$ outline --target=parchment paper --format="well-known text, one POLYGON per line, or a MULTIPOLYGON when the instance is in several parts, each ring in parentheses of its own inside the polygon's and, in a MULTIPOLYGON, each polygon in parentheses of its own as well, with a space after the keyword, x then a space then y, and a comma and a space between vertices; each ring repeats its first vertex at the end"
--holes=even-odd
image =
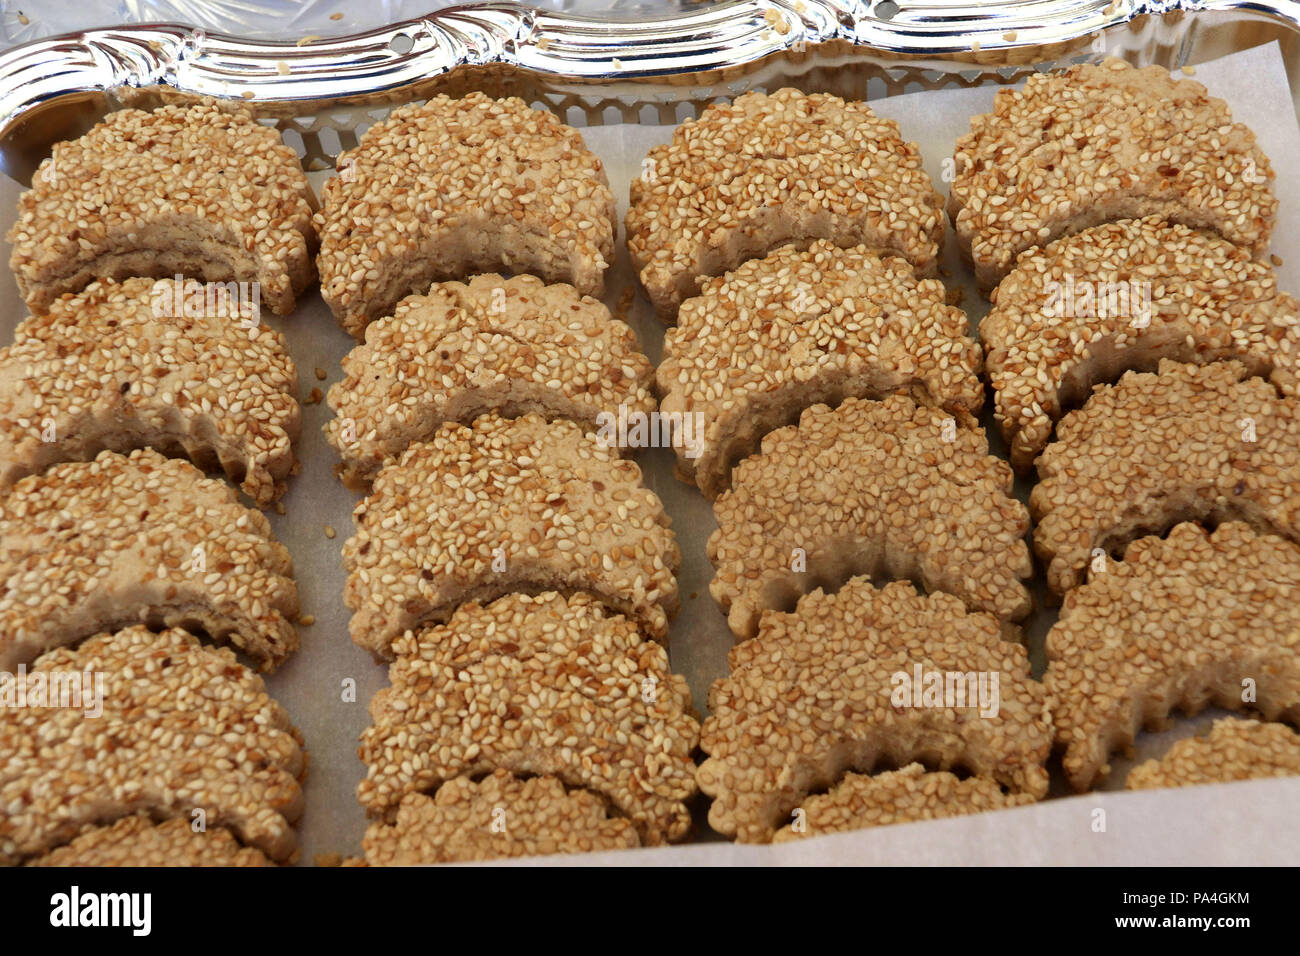
MULTIPOLYGON (((562 860, 632 865, 853 863, 1293 864, 1300 855, 1300 778, 1154 792, 1088 794, 1012 810, 942 821, 877 828, 772 847, 733 847, 708 829, 701 797, 695 839, 700 845, 593 855, 562 860), (1093 832, 1096 808, 1107 811, 1107 831, 1093 832)), ((285 496, 286 516, 269 515, 276 534, 293 553, 303 610, 317 621, 301 631, 302 649, 267 681, 305 735, 311 759, 301 831, 303 864, 324 853, 358 854, 366 822, 354 792, 365 771, 355 754, 358 736, 368 723, 370 697, 387 683, 386 669, 350 642, 339 548, 352 531, 351 511, 358 499, 331 475, 336 458, 319 431, 330 415, 324 402, 304 407, 303 437, 297 449, 303 467, 285 496), (345 681, 356 681, 355 698, 345 701, 345 681)), ((1300 184, 1292 167, 1300 152, 1300 134, 1280 52, 1274 44, 1198 66, 1195 78, 1231 104, 1236 118, 1253 127, 1277 170, 1280 210, 1273 248, 1285 261, 1278 269, 1282 288, 1300 293, 1300 184)), ((715 526, 710 505, 698 492, 673 478, 671 450, 647 449, 637 455, 648 485, 663 498, 684 555, 679 581, 683 607, 671 630, 671 666, 687 678, 702 716, 709 682, 726 673, 731 636, 707 589, 712 572, 704 545, 715 526)), ((974 115, 991 109, 993 88, 917 93, 872 102, 876 111, 899 120, 905 137, 919 142, 928 171, 943 192, 942 162, 974 115)), ((352 346, 313 287, 290 318, 268 318, 285 333, 299 369, 301 398, 340 379, 340 360, 352 346)), ((623 217, 629 185, 649 147, 669 140, 672 128, 617 125, 583 130, 587 143, 604 161, 623 217)), ((635 327, 652 362, 660 359, 663 329, 640 292, 625 319, 635 327)), ((945 257, 949 283, 961 287, 973 325, 987 310, 951 243, 945 257)), ((9 271, 0 269, 0 310, 4 343, 25 313, 9 271)), ((1204 726, 1214 715, 1206 713, 1167 732, 1139 738, 1138 760, 1162 753, 1173 740, 1204 726)), ((1054 609, 1037 612, 1025 631, 1038 674, 1042 671, 1042 639, 1055 617, 1054 609)), ((610 309, 634 280, 620 236, 618 259, 607 280, 610 309)), ((0 176, 0 208, 7 231, 22 187, 0 176)), ((1107 788, 1119 788, 1132 761, 1117 756, 1107 788)), ((310 176, 318 190, 328 174, 310 176)), ((1058 778, 1052 793, 1066 794, 1058 778)))

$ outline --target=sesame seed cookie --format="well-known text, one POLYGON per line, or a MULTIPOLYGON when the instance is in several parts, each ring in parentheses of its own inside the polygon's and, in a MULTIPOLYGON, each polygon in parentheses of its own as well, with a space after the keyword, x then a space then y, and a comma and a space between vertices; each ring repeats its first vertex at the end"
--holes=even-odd
POLYGON ((395 660, 389 669, 391 687, 376 693, 370 708, 374 724, 363 733, 358 753, 369 770, 357 793, 370 816, 390 819, 407 794, 431 790, 454 778, 502 768, 515 774, 548 775, 603 795, 621 816, 631 819, 644 843, 655 844, 685 836, 691 824, 686 802, 696 791, 693 755, 700 727, 690 713, 690 692, 684 679, 670 672, 666 648, 645 640, 633 622, 605 611, 592 595, 546 593, 538 595, 510 594, 486 606, 466 603, 444 625, 406 633, 393 642, 395 660))
POLYGON ((981 291, 991 290, 1014 265, 1019 253, 1075 231, 1109 221, 1157 216, 1218 235, 1258 258, 1266 252, 1277 213, 1273 169, 1248 128, 1233 121, 1226 102, 1210 96, 1200 82, 1173 79, 1167 69, 1155 66, 1138 69, 1114 58, 1098 65, 1084 64, 1056 73, 1031 75, 1022 88, 998 91, 993 112, 972 118, 970 133, 957 140, 948 208, 961 248, 973 265, 981 291))
POLYGON ((602 162, 587 149, 578 131, 517 98, 494 99, 477 91, 457 100, 440 94, 423 103, 401 106, 362 135, 359 146, 338 157, 339 175, 326 184, 316 222, 322 240, 318 261, 322 295, 345 330, 361 340, 366 324, 386 314, 406 295, 424 292, 432 281, 496 271, 533 273, 548 281, 572 283, 582 295, 601 296, 604 272, 614 256, 614 200, 602 162))
POLYGON ((605 305, 565 284, 546 284, 531 275, 507 279, 485 274, 466 283, 436 283, 425 293, 399 302, 394 315, 367 325, 364 342, 342 360, 346 378, 329 389, 329 402, 337 417, 324 427, 329 441, 343 458, 343 480, 353 487, 366 487, 386 460, 399 454, 415 441, 427 440, 445 420, 468 424, 489 409, 508 417, 535 412, 548 419, 569 418, 593 430, 602 412, 617 416, 621 404, 630 412, 651 413, 655 408, 652 366, 640 350, 635 333, 624 323, 613 319, 605 305))
POLYGON ((47 867, 269 867, 275 865, 263 852, 251 847, 243 847, 228 830, 220 827, 196 831, 188 819, 178 817, 156 823, 143 814, 123 818, 108 826, 87 826, 68 844, 25 862, 26 866, 47 867))
POLYGON ((897 122, 877 116, 867 104, 788 88, 771 94, 748 92, 729 104, 715 104, 677 128, 670 143, 652 149, 643 163, 643 175, 632 183, 626 229, 632 262, 661 319, 671 324, 681 303, 700 292, 700 277, 717 276, 789 242, 806 246, 809 240, 826 239, 843 246, 864 245, 901 254, 923 275, 934 274, 944 229, 943 201, 923 169, 917 145, 901 139, 897 122))
POLYGON ((793 612, 765 612, 756 637, 731 649, 729 675, 714 682, 709 695, 710 714, 701 731, 701 747, 709 757, 698 769, 699 789, 715 798, 708 815, 711 827, 742 842, 767 842, 813 792, 836 784, 846 771, 870 772, 879 762, 902 767, 917 759, 939 770, 961 767, 1019 793, 1042 798, 1049 784, 1045 765, 1052 743, 1051 723, 1042 684, 1032 679, 1025 646, 1003 639, 999 622, 989 614, 969 611, 951 594, 920 595, 908 582, 895 582, 877 590, 867 578, 855 578, 834 595, 819 590, 803 597, 793 612), (987 687, 997 686, 996 713, 986 713, 979 703, 946 707, 943 701, 916 707, 911 693, 899 697, 900 675, 909 679, 918 671, 986 675, 987 687))
POLYGON ((1266 377, 1286 396, 1300 392, 1296 370, 1300 360, 1300 302, 1279 290, 1272 270, 1222 239, 1152 217, 1104 224, 1055 241, 1044 249, 1025 253, 992 295, 994 306, 978 327, 995 396, 995 418, 1010 448, 1011 463, 1023 474, 1050 440, 1054 423, 1067 411, 1084 403, 1094 385, 1114 380, 1126 370, 1153 371, 1161 357, 1197 365, 1232 358, 1242 362, 1251 374, 1266 377))
POLYGON ((732 472, 732 487, 713 504, 718 527, 708 541, 707 552, 716 569, 709 591, 728 615, 728 625, 739 640, 755 635, 764 609, 788 610, 801 594, 862 574, 917 580, 928 590, 953 593, 972 609, 987 611, 1009 623, 1028 615, 1032 603, 1023 581, 1033 573, 1026 541, 1030 518, 1023 505, 1010 496, 1014 478, 1008 464, 989 455, 985 433, 964 413, 953 416, 898 394, 877 402, 850 397, 836 410, 820 404, 803 412, 799 424, 768 433, 761 442, 762 453, 740 463, 732 472))
POLYGON ((1033 795, 1022 793, 1005 793, 995 781, 986 777, 959 778, 948 772, 927 772, 920 763, 912 763, 899 770, 870 775, 849 773, 826 793, 809 796, 800 808, 805 813, 800 825, 788 824, 775 834, 773 843, 788 842, 809 837, 875 826, 952 817, 1035 803, 1033 795))
POLYGON ((919 279, 904 259, 860 246, 848 250, 819 239, 805 251, 788 245, 705 283, 700 295, 683 303, 676 328, 667 330, 658 378, 663 413, 703 415, 704 433, 699 448, 677 447, 678 474, 713 499, 727 489, 733 464, 755 452, 764 433, 797 420, 802 409, 817 403, 837 404, 850 396, 878 398, 896 391, 908 392, 921 403, 978 413, 983 403, 980 347, 970 336, 966 314, 946 304, 946 292, 939 280, 919 279))
POLYGON ((406 866, 620 849, 641 846, 634 824, 626 818, 609 816, 609 806, 588 790, 567 790, 560 779, 550 776, 521 779, 500 768, 477 783, 469 777, 458 777, 443 784, 433 796, 415 792, 402 798, 393 824, 374 823, 363 840, 367 863, 372 866, 406 866))
POLYGON ((567 419, 548 422, 535 414, 509 420, 489 412, 468 426, 444 422, 429 442, 416 444, 377 475, 372 492, 353 512, 358 532, 343 546, 343 561, 349 574, 344 596, 350 609, 352 639, 380 659, 391 659, 390 643, 406 630, 447 621, 457 606, 470 601, 486 602, 512 591, 588 591, 619 613, 628 615, 654 639, 666 639, 668 619, 679 608, 675 575, 681 556, 660 498, 641 485, 641 469, 567 419))
POLYGON ((17 220, 7 236, 14 247, 10 262, 21 293, 33 313, 44 313, 63 293, 78 293, 96 278, 167 277, 180 274, 210 282, 257 282, 261 301, 281 316, 293 310, 296 296, 314 279, 312 207, 314 199, 296 152, 281 141, 279 134, 242 111, 206 103, 189 106, 163 106, 149 113, 129 108, 114 112, 79 139, 56 144, 20 200, 17 220))
POLYGON ((14 694, 26 693, 26 706, 0 707, 0 863, 17 863, 71 841, 86 825, 107 823, 134 813, 181 817, 189 823, 201 818, 208 828, 229 827, 240 840, 279 862, 291 858, 297 846, 292 823, 302 814, 303 796, 299 781, 306 769, 301 741, 283 709, 267 695, 261 678, 239 664, 229 650, 203 647, 193 635, 175 628, 156 632, 137 626, 89 639, 78 648, 50 651, 15 681, 14 694), (102 713, 88 718, 79 707, 34 705, 37 690, 74 677, 104 681, 95 695, 102 713))
POLYGON ((1208 735, 1185 739, 1175 743, 1163 757, 1147 761, 1130 771, 1125 786, 1132 790, 1193 785, 1300 775, 1300 734, 1283 724, 1240 719, 1216 720, 1208 735))
POLYGON ((281 496, 295 464, 292 444, 300 434, 301 412, 296 396, 297 374, 282 335, 264 326, 246 327, 221 285, 132 278, 120 283, 110 279, 93 282, 81 293, 56 299, 48 314, 25 319, 16 329, 14 343, 0 350, 0 490, 8 490, 16 480, 61 461, 85 461, 105 449, 124 452, 143 445, 180 453, 206 468, 220 468, 261 507, 281 496), (205 315, 158 314, 159 296, 210 295, 216 311, 205 315))
POLYGON ((1060 617, 1046 638, 1048 665, 1045 677, 1066 775, 1076 790, 1086 790, 1109 771, 1108 754, 1131 746, 1139 729, 1163 729, 1174 707, 1192 715, 1209 704, 1233 710, 1255 709, 1268 720, 1300 721, 1300 603, 1300 547, 1275 536, 1257 533, 1241 522, 1227 522, 1211 533, 1190 522, 1176 526, 1166 539, 1145 536, 1129 546, 1123 560, 1108 562, 1106 570, 1066 595, 1060 617))
POLYGON ((92 462, 62 464, 18 482, 4 503, 0 524, 0 669, 10 670, 54 648, 130 624, 184 626, 241 649, 263 670, 271 670, 297 648, 298 599, 289 552, 273 538, 265 516, 240 505, 228 484, 205 477, 190 464, 145 449, 126 456, 104 451, 92 462))
POLYGON ((1056 441, 1047 447, 1036 463, 1040 480, 1030 495, 1030 508, 1035 520, 1034 549, 1047 567, 1047 584, 1059 595, 1081 583, 1089 567, 1121 553, 1126 544, 1144 534, 1160 533, 1181 520, 1242 520, 1261 530, 1300 540, 1300 406, 1300 399, 1279 397, 1270 382, 1248 377, 1246 366, 1234 361, 1198 367, 1161 359, 1157 373, 1128 372, 1115 385, 1099 386, 1083 408, 1067 414, 1058 424, 1056 441))

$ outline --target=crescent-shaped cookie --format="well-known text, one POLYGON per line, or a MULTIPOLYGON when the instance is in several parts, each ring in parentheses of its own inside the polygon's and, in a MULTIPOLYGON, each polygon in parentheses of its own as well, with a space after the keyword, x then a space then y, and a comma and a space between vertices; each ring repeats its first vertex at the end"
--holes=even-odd
POLYGON ((178 817, 155 823, 145 814, 122 818, 111 825, 87 827, 69 843, 26 862, 25 866, 46 867, 268 867, 276 865, 258 849, 241 846, 230 831, 220 827, 198 829, 187 819, 178 817))
POLYGON ((377 475, 372 492, 353 512, 358 532, 343 546, 343 562, 349 573, 344 599, 353 612, 350 629, 355 642, 382 659, 391 659, 390 643, 405 631, 447 621, 457 606, 472 601, 485 602, 514 591, 587 591, 636 622, 653 638, 666 639, 668 619, 679 607, 675 574, 681 556, 660 499, 641 484, 641 469, 567 419, 547 422, 535 414, 508 420, 490 412, 468 426, 446 422, 427 443, 417 443, 377 475))
POLYGON ((978 414, 982 404, 981 355, 963 311, 946 303, 946 290, 937 279, 919 279, 904 259, 863 247, 846 249, 818 240, 805 251, 788 245, 705 283, 700 295, 683 303, 676 327, 666 332, 663 361, 656 372, 665 414, 694 415, 703 425, 697 444, 677 446, 678 474, 714 499, 729 486, 732 466, 755 451, 766 432, 795 422, 806 407, 821 403, 836 405, 848 397, 879 398, 901 390, 921 403, 978 414))
POLYGON ((1034 802, 1034 797, 1024 793, 1005 793, 1000 785, 989 777, 959 777, 946 771, 927 772, 921 763, 912 763, 899 770, 872 775, 849 773, 826 793, 809 796, 799 809, 803 811, 798 821, 788 824, 775 834, 773 842, 778 843, 868 827, 946 818, 1023 805, 1034 802))
POLYGON ((22 295, 33 313, 45 313, 62 294, 79 292, 95 279, 184 276, 210 282, 246 284, 247 297, 282 315, 292 311, 298 294, 314 279, 313 195, 296 152, 283 143, 277 131, 262 125, 244 111, 206 103, 191 106, 163 106, 149 113, 134 108, 115 111, 79 139, 56 144, 19 201, 18 218, 7 236, 13 247, 10 263, 22 295))
POLYGON ((1146 536, 1130 545, 1122 561, 1109 561, 1105 570, 1066 595, 1059 619, 1047 636, 1048 666, 1044 680, 1051 698, 1057 745, 1065 751, 1062 762, 1068 780, 1078 790, 1086 790, 1110 770, 1106 760, 1113 751, 1132 746, 1139 729, 1163 729, 1175 707, 1191 714, 1210 704, 1233 710, 1254 710, 1269 720, 1300 721, 1300 603, 1300 547, 1273 535, 1258 534, 1244 524, 1230 521, 1210 533, 1192 523, 1179 524, 1166 539, 1146 536))
POLYGON ((643 162, 643 174, 632 183, 626 229, 632 262, 661 319, 671 324, 681 303, 699 292, 701 277, 717 276, 785 244, 807 245, 813 239, 827 239, 840 246, 866 246, 901 254, 923 275, 934 274, 944 229, 942 201, 924 170, 916 144, 903 141, 896 122, 877 116, 866 103, 786 88, 771 94, 750 91, 729 104, 715 104, 677 128, 670 143, 652 149, 643 162))
POLYGON ((1283 724, 1231 718, 1215 721, 1209 734, 1177 741, 1164 756, 1143 763, 1130 771, 1125 782, 1126 788, 1134 790, 1193 785, 1300 775, 1300 734, 1283 724))
POLYGON ((293 825, 304 808, 300 781, 306 766, 300 739, 283 709, 268 696, 261 678, 239 664, 229 650, 203 647, 193 635, 173 628, 157 632, 136 626, 90 639, 76 649, 59 649, 45 654, 23 674, 0 676, 0 692, 15 702, 0 709, 0 863, 18 863, 72 841, 87 825, 108 823, 136 813, 203 821, 206 827, 228 826, 244 844, 255 847, 279 863, 295 853, 297 840, 293 825))
POLYGON ((421 793, 408 794, 399 805, 394 823, 376 822, 369 827, 363 843, 368 866, 408 866, 622 849, 641 846, 636 828, 628 818, 613 816, 604 800, 589 790, 569 789, 556 776, 517 777, 499 768, 478 782, 466 776, 447 781, 431 796, 421 793))
POLYGON ((948 207, 962 250, 973 263, 979 286, 986 292, 996 286, 1026 250, 1103 222, 1156 216, 1215 234, 1258 258, 1266 252, 1277 213, 1273 170, 1248 128, 1233 121, 1228 105, 1194 81, 1174 78, 1162 67, 1135 68, 1116 58, 1101 63, 1077 65, 1063 72, 1031 74, 1022 88, 998 91, 993 112, 972 118, 970 132, 957 141, 948 207))
POLYGON ((1026 253, 993 294, 994 307, 978 326, 995 400, 995 416, 1017 471, 1026 472, 1049 441, 1056 421, 1086 400, 1095 385, 1113 382, 1126 370, 1154 371, 1162 358, 1195 365, 1235 358, 1252 374, 1267 378, 1286 396, 1300 392, 1300 302, 1279 290, 1272 270, 1224 240, 1155 217, 1104 224, 1055 241, 1043 249, 1026 253))
POLYGON ((645 639, 631 620, 607 612, 588 594, 566 597, 550 592, 534 596, 513 593, 486 605, 464 604, 445 625, 407 633, 394 642, 389 687, 376 694, 370 707, 374 724, 363 733, 358 754, 369 770, 357 793, 371 817, 391 819, 406 795, 431 790, 455 778, 501 769, 520 774, 556 776, 566 785, 596 791, 635 825, 642 841, 651 844, 682 838, 691 826, 686 801, 696 792, 693 754, 700 728, 690 713, 690 693, 684 679, 670 672, 666 648, 645 639))
POLYGON ((0 670, 10 670, 47 652, 98 633, 133 624, 187 627, 215 641, 231 643, 264 670, 272 670, 297 648, 298 599, 289 552, 273 538, 265 516, 239 504, 228 484, 202 476, 189 462, 165 458, 152 450, 139 450, 127 456, 105 451, 92 462, 63 464, 19 482, 4 502, 0 522, 0 670))
POLYGON ((923 597, 907 582, 895 582, 877 590, 867 578, 855 578, 835 595, 817 591, 802 598, 793 612, 764 613, 757 637, 731 649, 731 674, 714 682, 709 698, 711 714, 701 729, 701 747, 709 756, 697 772, 701 790, 714 798, 708 818, 713 829, 744 842, 768 842, 813 792, 835 785, 848 771, 870 772, 880 764, 902 767, 916 760, 935 770, 963 769, 990 778, 1010 791, 1042 798, 1049 784, 1045 763, 1051 747, 1051 722, 1042 685, 1031 678, 1026 648, 1003 638, 999 622, 989 614, 968 611, 956 598, 942 593, 923 597), (926 689, 937 676, 940 689, 952 686, 953 697, 931 697, 926 689))
POLYGON ((16 327, 14 343, 0 350, 0 491, 7 491, 16 480, 61 461, 85 461, 106 449, 121 452, 147 446, 187 457, 204 469, 220 469, 261 507, 282 495, 295 464, 293 448, 301 427, 296 369, 282 335, 268 327, 248 323, 248 311, 229 297, 222 285, 133 278, 120 283, 107 278, 54 302, 48 314, 29 318, 16 327), (204 303, 202 312, 184 309, 187 296, 204 303))
POLYGON ((623 322, 613 319, 604 305, 565 284, 546 284, 531 275, 503 279, 491 274, 460 282, 435 283, 425 294, 404 298, 392 316, 373 321, 366 329, 365 342, 342 359, 345 378, 330 389, 328 399, 336 417, 325 426, 326 437, 343 458, 343 478, 349 485, 365 487, 387 459, 400 455, 412 442, 428 440, 445 420, 468 424, 488 410, 509 417, 535 412, 546 419, 569 418, 595 431, 606 414, 616 420, 619 412, 649 414, 657 407, 652 391, 653 368, 640 350, 635 333, 623 322))
POLYGON ((1030 508, 1035 520, 1034 549, 1045 564, 1049 587, 1060 595, 1084 580, 1089 567, 1121 554, 1126 544, 1146 534, 1160 534, 1180 521, 1244 520, 1257 528, 1300 542, 1300 399, 1279 397, 1269 381, 1247 377, 1246 367, 1234 361, 1199 367, 1162 360, 1156 373, 1127 372, 1115 386, 1099 386, 1085 406, 1060 420, 1056 439, 1037 460, 1039 482, 1030 494, 1030 508))
POLYGON ((322 295, 344 329, 360 340, 369 321, 390 314, 401 298, 428 290, 430 282, 498 271, 535 274, 548 281, 570 283, 582 294, 601 296, 605 269, 613 262, 615 208, 603 165, 586 147, 579 132, 517 98, 494 99, 476 91, 458 100, 439 94, 425 103, 402 106, 363 133, 358 147, 339 156, 339 175, 326 184, 316 222, 322 240, 318 262, 322 295))
POLYGON ((718 527, 708 541, 708 555, 716 570, 710 589, 738 640, 754 636, 762 610, 790 610, 800 596, 820 587, 833 588, 856 574, 919 581, 928 592, 948 591, 972 609, 987 611, 1010 623, 1027 615, 1032 605, 1024 581, 1033 571, 1025 536, 1030 522, 1027 510, 1011 494, 1014 477, 1008 464, 988 454, 986 435, 965 416, 955 416, 896 394, 880 402, 849 398, 836 410, 821 404, 805 410, 798 425, 771 432, 762 440, 762 453, 740 463, 732 472, 732 487, 713 504, 718 527))

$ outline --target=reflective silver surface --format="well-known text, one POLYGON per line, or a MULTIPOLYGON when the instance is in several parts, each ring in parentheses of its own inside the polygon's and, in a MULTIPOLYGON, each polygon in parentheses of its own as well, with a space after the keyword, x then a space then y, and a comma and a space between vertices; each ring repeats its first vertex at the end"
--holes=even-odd
MULTIPOLYGON (((539 98, 558 111, 578 104, 590 124, 612 105, 624 122, 630 109, 731 95, 763 82, 765 74, 801 75, 822 67, 876 66, 878 76, 933 82, 937 74, 977 82, 1009 67, 1049 63, 1064 56, 1128 52, 1185 42, 1187 22, 1208 12, 1267 21, 1300 31, 1300 4, 1283 0, 1022 0, 977 3, 949 0, 729 0, 649 20, 598 20, 506 2, 454 7, 359 34, 298 42, 242 39, 173 23, 89 30, 32 42, 0 53, 0 166, 23 179, 52 141, 80 133, 117 104, 208 96, 237 100, 282 123, 340 108, 370 107, 421 98, 437 90, 477 87, 539 98)), ((659 109, 648 121, 674 122, 673 110, 659 109)), ((351 121, 345 117, 333 127, 347 134, 351 121)))

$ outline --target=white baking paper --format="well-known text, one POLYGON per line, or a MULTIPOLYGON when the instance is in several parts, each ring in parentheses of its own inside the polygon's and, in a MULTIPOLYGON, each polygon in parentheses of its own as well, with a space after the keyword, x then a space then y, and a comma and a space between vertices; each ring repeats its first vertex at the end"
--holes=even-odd
MULTIPOLYGON (((917 864, 967 863, 1034 864, 1293 864, 1300 855, 1300 778, 1153 792, 1088 794, 972 817, 866 830, 779 846, 737 847, 724 842, 703 823, 703 797, 694 845, 570 858, 564 861, 648 865, 862 863, 917 864), (1093 831, 1098 808, 1106 810, 1106 832, 1093 831)), ((300 474, 290 481, 285 516, 270 515, 275 532, 294 555, 304 615, 315 615, 315 625, 301 629, 302 649, 267 682, 305 735, 311 759, 301 834, 304 864, 326 853, 358 854, 366 822, 354 792, 365 771, 355 752, 371 696, 386 684, 386 669, 349 641, 339 548, 352 531, 351 510, 358 499, 333 478, 334 455, 320 432, 329 412, 323 403, 305 406, 300 474), (356 681, 355 701, 344 700, 346 681, 356 681)), ((1281 204, 1273 249, 1285 260, 1278 270, 1283 289, 1300 293, 1300 183, 1292 167, 1300 152, 1300 132, 1281 55, 1275 43, 1198 66, 1195 78, 1230 103, 1236 117, 1253 128, 1278 171, 1277 190, 1281 204)), ((651 448, 638 455, 648 485, 662 497, 682 546, 681 612, 672 625, 672 667, 689 681, 698 711, 705 714, 708 684, 727 672, 726 656, 732 641, 723 616, 707 593, 712 572, 704 545, 715 526, 710 505, 697 491, 672 477, 672 451, 651 448)), ((990 110, 993 88, 916 93, 872 102, 876 110, 899 121, 905 136, 919 143, 930 175, 942 185, 942 164, 973 115, 990 110)), ((340 360, 352 346, 313 288, 288 319, 269 318, 285 333, 298 366, 304 401, 315 387, 324 392, 341 377, 340 360)), ((617 125, 583 130, 588 144, 605 162, 623 217, 629 185, 649 147, 669 140, 672 128, 617 125)), ((639 291, 628 318, 653 362, 660 359, 663 329, 639 291)), ((945 264, 974 323, 986 309, 949 241, 945 264)), ((1162 753, 1173 740, 1205 725, 1213 715, 1204 714, 1163 733, 1141 736, 1137 759, 1162 753)), ((0 276, 4 342, 25 312, 7 269, 0 276)), ((634 280, 620 237, 618 259, 607 280, 610 309, 634 280)), ((1039 611, 1026 630, 1037 673, 1042 669, 1042 641, 1055 612, 1039 611)), ((0 206, 8 229, 21 187, 0 176, 0 206)), ((1108 789, 1120 787, 1131 760, 1116 757, 1108 789)), ((318 189, 327 174, 310 177, 318 189)), ((1053 793, 1065 793, 1058 779, 1053 793)))

